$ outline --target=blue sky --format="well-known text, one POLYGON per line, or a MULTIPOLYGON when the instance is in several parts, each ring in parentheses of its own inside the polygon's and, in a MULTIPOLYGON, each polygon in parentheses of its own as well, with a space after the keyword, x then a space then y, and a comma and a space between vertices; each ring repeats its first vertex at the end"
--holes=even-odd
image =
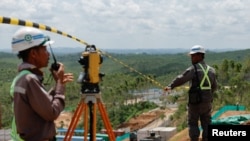
MULTIPOLYGON (((203 45, 206 49, 231 48, 243 49, 250 48, 250 0, 1 0, 0 5, 0 16, 30 20, 34 22, 43 24, 50 26, 67 33, 87 42, 89 44, 95 44, 100 49, 126 49, 179 48, 188 49, 197 44, 203 45)), ((0 39, 1 43, 0 48, 11 48, 11 38, 14 33, 21 26, 0 24, 0 39)), ((55 41, 54 47, 84 47, 86 46, 69 38, 51 32, 43 31, 47 34, 55 41)))

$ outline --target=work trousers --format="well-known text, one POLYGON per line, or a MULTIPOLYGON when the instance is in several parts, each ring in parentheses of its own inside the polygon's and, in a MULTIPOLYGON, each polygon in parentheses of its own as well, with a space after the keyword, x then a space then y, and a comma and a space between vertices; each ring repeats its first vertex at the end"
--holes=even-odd
POLYGON ((189 104, 188 107, 188 120, 189 136, 191 140, 192 141, 198 141, 200 135, 200 131, 202 130, 202 139, 203 141, 207 141, 208 133, 208 125, 211 124, 211 120, 212 104, 211 102, 203 102, 199 104, 189 104), (201 128, 199 126, 199 120, 200 122, 201 128))

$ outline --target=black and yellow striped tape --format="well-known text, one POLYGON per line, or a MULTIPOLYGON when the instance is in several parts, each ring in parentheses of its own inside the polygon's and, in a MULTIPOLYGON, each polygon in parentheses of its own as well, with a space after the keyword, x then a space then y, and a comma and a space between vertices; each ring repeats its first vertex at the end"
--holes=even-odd
MULTIPOLYGON (((74 40, 83 44, 88 45, 88 43, 83 40, 80 39, 59 30, 56 30, 58 29, 46 25, 33 22, 32 21, 24 20, 16 18, 12 18, 8 17, 0 16, 0 23, 14 25, 27 26, 36 28, 47 31, 62 35, 63 36, 70 38, 74 40)), ((130 67, 124 63, 118 60, 107 53, 102 51, 98 49, 101 53, 105 55, 109 58, 116 62, 117 62, 127 68, 141 75, 155 84, 162 88, 164 88, 164 86, 160 84, 160 83, 149 77, 145 75, 131 67, 130 67)))
POLYGON ((43 30, 44 30, 55 33, 59 34, 63 36, 65 36, 74 40, 83 44, 88 45, 88 43, 80 39, 66 33, 56 29, 56 28, 51 27, 43 24, 36 23, 31 21, 23 20, 15 18, 12 18, 0 16, 0 23, 7 24, 15 25, 26 26, 37 28, 43 30))

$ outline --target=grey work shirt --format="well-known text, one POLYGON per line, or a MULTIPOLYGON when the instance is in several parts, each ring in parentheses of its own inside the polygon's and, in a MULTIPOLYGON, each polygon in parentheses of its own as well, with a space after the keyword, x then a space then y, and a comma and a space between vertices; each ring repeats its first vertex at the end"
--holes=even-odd
MULTIPOLYGON (((197 81, 195 73, 195 69, 193 65, 188 68, 181 74, 176 77, 168 86, 172 88, 170 89, 174 89, 174 88, 184 84, 185 83, 189 81, 189 85, 190 89, 192 86, 197 86, 199 85, 197 81)), ((217 84, 216 75, 215 69, 212 67, 211 66, 208 72, 208 76, 211 84, 211 89, 209 90, 202 90, 202 101, 205 102, 211 102, 213 99, 213 94, 217 88, 217 84)), ((200 67, 197 62, 196 66, 199 80, 201 83, 202 78, 204 77, 204 73, 201 67, 200 67)), ((202 65, 205 70, 207 69, 207 66, 204 61, 202 61, 198 62, 202 65)), ((205 81, 204 84, 204 86, 208 86, 208 81, 205 81)))

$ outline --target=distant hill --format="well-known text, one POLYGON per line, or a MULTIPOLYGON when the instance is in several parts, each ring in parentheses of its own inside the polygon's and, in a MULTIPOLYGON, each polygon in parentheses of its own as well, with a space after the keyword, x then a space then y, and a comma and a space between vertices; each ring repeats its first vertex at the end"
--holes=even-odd
MULTIPOLYGON (((160 48, 152 49, 102 49, 98 48, 102 51, 110 53, 123 54, 173 54, 184 53, 189 51, 188 49, 178 48, 173 48, 165 49, 160 48)), ((52 47, 54 53, 59 54, 66 54, 79 53, 83 52, 85 48, 81 47, 52 47)), ((233 49, 228 48, 224 49, 212 49, 208 51, 214 52, 218 52, 235 51, 240 49, 233 49)), ((4 52, 11 53, 11 49, 1 49, 0 47, 0 52, 4 52)))

